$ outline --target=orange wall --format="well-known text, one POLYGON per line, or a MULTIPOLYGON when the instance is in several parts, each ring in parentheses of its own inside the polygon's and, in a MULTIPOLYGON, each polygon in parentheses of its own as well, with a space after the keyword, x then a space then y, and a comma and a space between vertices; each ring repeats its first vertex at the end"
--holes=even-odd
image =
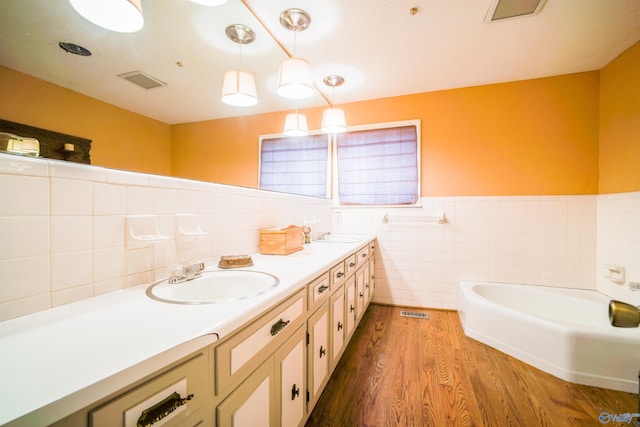
POLYGON ((171 175, 171 127, 167 124, 127 111, 36 78, 0 66, 0 91, 3 95, 3 100, 0 104, 0 118, 32 126, 85 138, 92 140, 91 151, 91 161, 93 165, 158 174, 171 175))
POLYGON ((599 193, 606 193, 640 191, 640 42, 633 46, 601 70, 600 87, 601 96, 600 109, 600 170, 599 193))
MULTIPOLYGON (((355 125, 421 118, 422 138, 422 196, 525 195, 594 194, 598 191, 598 71, 548 78, 388 98, 343 105, 349 125, 355 125)), ((258 135, 280 132, 286 112, 249 117, 217 120, 173 126, 173 174, 177 176, 254 186, 257 182, 258 148, 258 135)), ((322 109, 305 110, 311 128, 319 128, 322 109)))

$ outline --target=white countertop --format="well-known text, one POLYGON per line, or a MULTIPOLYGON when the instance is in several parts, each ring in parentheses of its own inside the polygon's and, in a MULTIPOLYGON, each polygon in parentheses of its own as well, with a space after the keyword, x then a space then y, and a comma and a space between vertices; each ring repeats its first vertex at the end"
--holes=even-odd
POLYGON ((273 292, 249 299, 219 304, 183 305, 154 301, 144 294, 150 284, 111 293, 0 323, 0 425, 16 420, 15 425, 45 425, 69 415, 159 369, 168 364, 224 337, 248 321, 276 305, 348 255, 372 240, 375 236, 360 236, 362 240, 356 243, 313 243, 305 246, 303 250, 286 256, 253 254, 254 266, 246 269, 268 272, 279 277, 281 283, 273 292))

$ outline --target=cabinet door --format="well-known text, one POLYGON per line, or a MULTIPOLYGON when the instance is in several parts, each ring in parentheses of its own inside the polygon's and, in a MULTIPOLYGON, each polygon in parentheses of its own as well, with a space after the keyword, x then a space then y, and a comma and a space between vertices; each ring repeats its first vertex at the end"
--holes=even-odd
POLYGON ((363 277, 364 279, 364 287, 363 291, 364 297, 363 311, 359 314, 362 315, 368 306, 370 301, 371 296, 370 291, 370 262, 366 262, 368 263, 363 267, 364 273, 363 277))
POLYGON ((354 330, 356 322, 356 282, 355 275, 350 277, 347 281, 345 285, 345 302, 346 300, 345 311, 346 337, 350 338, 354 330))
POLYGON ((273 358, 269 358, 227 397, 223 402, 219 404, 216 410, 217 425, 221 427, 233 426, 238 427, 250 426, 255 427, 279 426, 277 411, 274 410, 275 406, 274 366, 273 358))
POLYGON ((375 261, 373 257, 372 256, 369 262, 369 281, 368 296, 370 302, 372 300, 375 288, 375 261))
POLYGON ((305 418, 306 402, 305 394, 306 392, 306 360, 305 356, 306 338, 306 328, 302 325, 294 334, 275 354, 276 368, 276 376, 279 380, 279 391, 280 425, 284 427, 292 427, 299 426, 305 418))
POLYGON ((345 297, 344 288, 342 288, 331 297, 330 306, 331 332, 330 334, 331 342, 331 352, 330 369, 333 371, 343 352, 345 341, 345 297))
POLYGON ((366 272, 364 266, 356 272, 356 317, 359 321, 364 311, 365 301, 365 278, 368 273, 366 272))
POLYGON ((309 337, 308 354, 308 379, 309 401, 309 408, 312 408, 320 394, 325 383, 329 375, 329 316, 328 303, 324 303, 309 319, 308 328, 309 337))

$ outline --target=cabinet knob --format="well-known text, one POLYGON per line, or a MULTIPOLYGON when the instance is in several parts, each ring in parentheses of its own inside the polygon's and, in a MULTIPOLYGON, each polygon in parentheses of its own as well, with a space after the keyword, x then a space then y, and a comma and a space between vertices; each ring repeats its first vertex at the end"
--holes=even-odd
POLYGON ((326 355, 326 350, 322 345, 320 346, 319 357, 321 358, 326 355))
POLYGON ((295 400, 295 398, 299 396, 300 392, 300 389, 295 385, 297 384, 293 384, 293 386, 291 392, 291 400, 295 400))
POLYGON ((359 297, 362 298, 363 298, 364 294, 363 296, 363 293, 359 293, 359 297))

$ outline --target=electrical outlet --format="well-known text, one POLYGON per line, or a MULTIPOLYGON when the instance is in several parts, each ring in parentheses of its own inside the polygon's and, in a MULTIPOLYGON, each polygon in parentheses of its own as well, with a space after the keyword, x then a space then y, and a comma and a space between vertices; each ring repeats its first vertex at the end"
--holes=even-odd
POLYGON ((605 264, 605 277, 611 281, 617 284, 625 284, 625 267, 617 265, 609 264, 605 264))

